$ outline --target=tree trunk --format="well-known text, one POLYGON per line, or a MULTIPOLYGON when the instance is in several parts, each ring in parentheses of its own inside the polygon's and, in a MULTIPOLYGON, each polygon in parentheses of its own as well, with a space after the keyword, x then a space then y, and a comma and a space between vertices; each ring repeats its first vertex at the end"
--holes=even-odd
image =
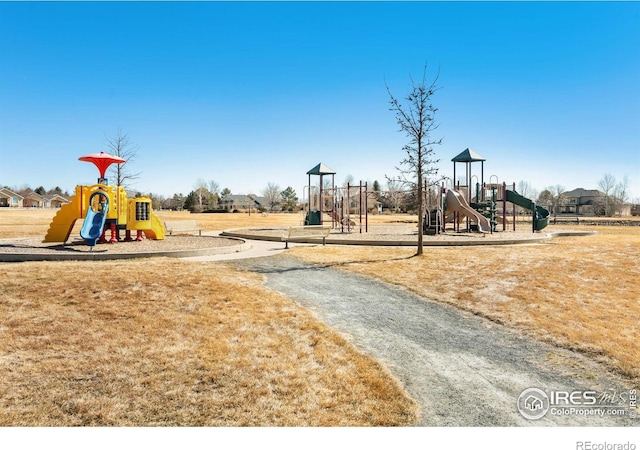
POLYGON ((418 243, 417 247, 416 256, 421 256, 423 253, 423 233, 424 211, 423 188, 422 165, 418 163, 417 183, 418 217, 418 243))

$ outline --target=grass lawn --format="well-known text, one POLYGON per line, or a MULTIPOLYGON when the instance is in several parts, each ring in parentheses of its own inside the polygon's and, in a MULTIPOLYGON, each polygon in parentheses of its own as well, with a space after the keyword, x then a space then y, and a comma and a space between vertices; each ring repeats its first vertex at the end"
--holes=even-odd
POLYGON ((376 361, 357 352, 349 343, 290 300, 261 287, 261 276, 240 272, 221 264, 195 264, 173 259, 155 258, 135 261, 2 263, 4 276, 0 296, 0 426, 389 426, 414 424, 418 408, 398 384, 376 361))
MULTIPOLYGON (((292 301, 262 287, 262 276, 241 272, 220 263, 190 263, 165 257, 131 261, 1 263, 4 277, 0 291, 0 426, 390 426, 415 424, 418 408, 397 382, 378 362, 356 351, 353 346, 292 301)), ((192 215, 185 213, 160 212, 162 220, 196 219, 203 228, 211 230, 244 226, 298 224, 299 215, 222 214, 192 215)), ((0 238, 44 236, 55 211, 38 210, 4 211, 0 211, 0 238)))
MULTIPOLYGON (((239 426, 408 425, 417 421, 417 406, 379 363, 365 356, 295 303, 263 287, 260 275, 242 272, 220 263, 189 263, 174 259, 156 258, 132 261, 2 263, 3 275, 0 297, 0 426, 108 425, 113 426, 239 426)), ((541 340, 584 352, 637 383, 640 379, 639 317, 640 227, 597 227, 598 236, 556 239, 537 245, 427 248, 422 257, 412 257, 414 248, 319 246, 294 248, 289 253, 313 263, 328 264, 406 287, 420 295, 479 314, 541 340)), ((161 220, 195 219, 206 231, 240 227, 299 225, 303 214, 198 214, 159 211, 161 220)), ((44 236, 55 211, 38 210, 4 211, 0 211, 0 238, 44 236)), ((409 216, 370 216, 370 223, 393 223, 416 219, 409 216)))

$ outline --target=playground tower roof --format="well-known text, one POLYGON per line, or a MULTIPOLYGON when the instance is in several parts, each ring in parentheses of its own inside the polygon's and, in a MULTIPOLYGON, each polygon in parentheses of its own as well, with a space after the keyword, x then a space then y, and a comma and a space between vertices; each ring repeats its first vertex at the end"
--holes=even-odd
POLYGON ((484 158, 470 148, 467 148, 462 152, 451 160, 454 162, 467 162, 486 161, 484 158))
POLYGON ((331 174, 333 175, 337 173, 323 163, 320 163, 306 173, 309 175, 326 175, 331 174))
POLYGON ((115 163, 120 164, 126 162, 126 160, 117 156, 105 153, 102 150, 99 154, 97 153, 87 155, 77 158, 81 161, 90 162, 94 164, 98 169, 100 173, 100 178, 105 178, 105 173, 107 169, 111 164, 115 163))

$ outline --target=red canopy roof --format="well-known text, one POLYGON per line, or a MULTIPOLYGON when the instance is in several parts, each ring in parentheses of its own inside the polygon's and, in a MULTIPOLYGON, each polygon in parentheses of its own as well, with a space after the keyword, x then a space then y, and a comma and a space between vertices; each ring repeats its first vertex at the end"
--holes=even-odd
POLYGON ((90 162, 96 165, 100 173, 100 178, 105 178, 105 174, 107 169, 111 164, 116 163, 120 164, 126 162, 126 160, 117 156, 105 153, 101 151, 99 154, 95 153, 80 157, 79 160, 82 161, 90 162))

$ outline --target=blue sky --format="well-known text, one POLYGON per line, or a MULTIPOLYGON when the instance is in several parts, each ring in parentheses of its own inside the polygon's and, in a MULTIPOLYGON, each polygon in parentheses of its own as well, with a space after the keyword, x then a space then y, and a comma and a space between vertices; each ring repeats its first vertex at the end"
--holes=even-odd
POLYGON ((452 176, 451 158, 469 146, 487 159, 484 172, 508 183, 526 180, 539 190, 549 185, 594 188, 605 173, 629 177, 631 198, 640 197, 640 2, 551 2, 531 3, 511 2, 316 2, 166 2, 41 2, 0 2, 0 185, 72 189, 77 184, 94 184, 98 170, 78 157, 106 149, 105 138, 122 129, 138 147, 133 169, 142 173, 133 188, 165 195, 190 192, 198 179, 214 180, 234 193, 260 193, 269 182, 292 187, 300 194, 307 181, 306 171, 321 161, 336 170, 339 184, 348 176, 370 182, 394 175, 405 141, 389 108, 385 82, 397 98, 409 91, 411 77, 420 78, 425 62, 431 78, 439 69, 441 90, 433 97, 443 143, 436 148, 441 174, 452 176))

